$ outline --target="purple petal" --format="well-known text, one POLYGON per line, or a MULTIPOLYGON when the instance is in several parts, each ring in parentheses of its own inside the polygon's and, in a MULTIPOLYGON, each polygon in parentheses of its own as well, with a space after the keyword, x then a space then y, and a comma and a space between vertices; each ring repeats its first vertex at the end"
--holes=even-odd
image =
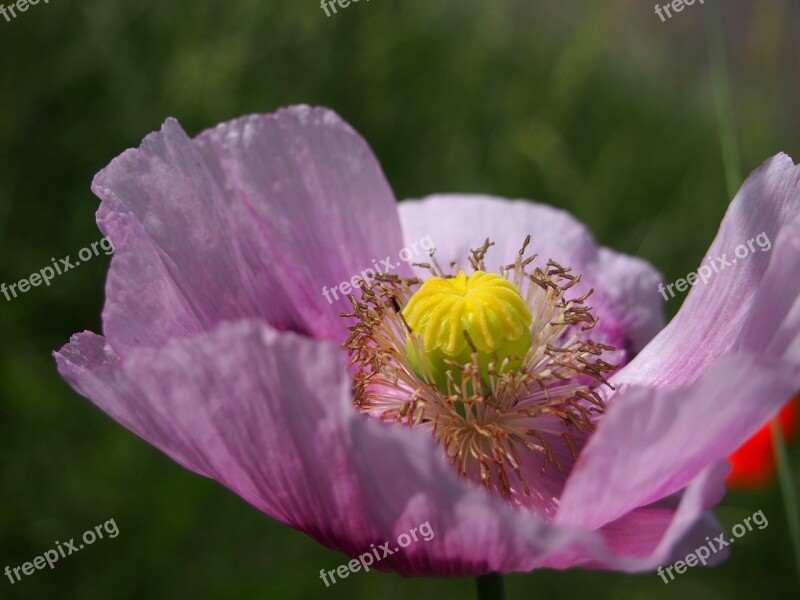
MULTIPOLYGON (((705 537, 718 534, 721 530, 721 525, 710 510, 723 499, 725 491, 724 479, 730 469, 728 462, 724 461, 706 468, 680 496, 675 510, 655 505, 634 510, 617 520, 603 527, 602 531, 610 545, 616 551, 654 559, 659 558, 666 564, 684 556, 695 548, 705 543, 705 537), (658 527, 659 520, 665 525, 662 529, 658 527)), ((714 564, 727 557, 727 552, 714 556, 714 564)))
POLYGON ((332 344, 275 331, 255 321, 220 325, 218 329, 195 338, 174 341, 159 349, 140 348, 121 361, 100 336, 80 334, 56 356, 60 373, 77 389, 114 418, 183 465, 224 484, 253 505, 282 522, 305 532, 327 546, 354 555, 370 551, 370 544, 382 542, 429 520, 437 542, 420 542, 375 568, 458 574, 482 570, 543 553, 562 538, 534 516, 514 510, 490 494, 459 479, 427 433, 377 423, 356 412, 351 401, 350 379, 342 365, 341 351, 332 344), (522 524, 531 537, 523 554, 510 553, 508 536, 522 524))
POLYGON ((335 287, 371 265, 372 261, 403 246, 393 195, 374 156, 362 138, 330 111, 299 106, 268 115, 254 115, 223 124, 191 140, 173 118, 167 121, 160 132, 149 135, 138 149, 126 151, 96 176, 92 189, 103 201, 97 215, 99 225, 115 244, 120 255, 111 264, 103 329, 115 348, 123 354, 140 344, 159 344, 169 339, 212 328, 221 321, 252 317, 264 318, 280 330, 294 330, 316 337, 339 339, 344 335, 344 322, 337 316, 343 307, 330 304, 323 296, 323 286, 335 287), (135 328, 133 314, 144 317, 135 328), (159 301, 169 306, 159 310, 159 301))
POLYGON ((594 529, 618 518, 634 509, 654 502, 684 488, 709 466, 723 460, 773 416, 800 385, 800 373, 787 369, 785 364, 754 355, 738 354, 724 357, 693 385, 675 390, 630 386, 618 393, 601 423, 582 451, 565 487, 556 521, 573 526, 594 529))
POLYGON ((800 369, 800 220, 781 230, 772 250, 774 254, 759 289, 753 300, 752 308, 734 346, 732 351, 745 351, 776 359, 780 359, 800 369))
POLYGON ((540 566, 592 565, 597 568, 636 570, 651 568, 667 554, 663 541, 684 531, 676 520, 682 511, 694 514, 703 509, 700 503, 687 505, 687 493, 671 522, 667 511, 654 516, 639 515, 628 524, 625 536, 636 530, 649 540, 647 548, 626 542, 617 530, 590 532, 545 522, 533 512, 516 509, 485 490, 458 477, 428 433, 369 420, 352 406, 350 380, 342 364, 341 351, 333 344, 276 331, 257 321, 222 324, 212 332, 171 342, 158 349, 140 348, 121 360, 99 335, 80 334, 56 356, 61 374, 79 391, 118 421, 190 469, 217 480, 267 514, 306 533, 327 546, 354 557, 427 522, 435 534, 431 541, 419 541, 377 562, 373 568, 420 576, 467 576, 493 571, 527 571, 540 566))
POLYGON ((470 249, 478 247, 489 237, 496 244, 487 253, 486 268, 495 272, 502 266, 513 262, 526 236, 532 234, 530 251, 538 254, 542 262, 552 259, 582 275, 582 284, 572 289, 576 297, 592 288, 596 289, 590 303, 600 321, 599 328, 606 332, 611 342, 620 345, 619 339, 635 354, 664 326, 661 297, 653 293, 662 277, 649 264, 640 259, 619 254, 606 248, 598 248, 590 232, 567 212, 548 206, 526 201, 512 201, 484 196, 437 195, 421 200, 400 202, 400 214, 406 244, 429 234, 437 249, 436 257, 441 265, 448 266, 453 260, 465 268, 470 249))
POLYGON ((116 340, 122 352, 141 345, 158 346, 175 337, 190 337, 205 331, 206 320, 194 311, 193 305, 174 280, 159 249, 132 214, 113 213, 104 219, 105 234, 115 241, 116 250, 106 281, 106 303, 103 314, 105 334, 111 339, 116 340))
MULTIPOLYGON (((598 560, 598 548, 580 549, 570 548, 550 556, 542 566, 553 568, 565 568, 577 566, 598 569, 612 569, 630 572, 650 571, 661 565, 666 565, 697 547, 706 536, 717 535, 722 528, 709 509, 717 504, 724 495, 724 478, 730 466, 726 462, 712 465, 697 477, 677 499, 674 506, 668 506, 663 503, 636 509, 609 523, 599 530, 607 547, 605 556, 598 560)), ((728 554, 720 552, 712 564, 723 560, 728 554)))
MULTIPOLYGON (((748 178, 731 204, 715 240, 706 255, 721 270, 711 276, 707 284, 695 283, 675 318, 638 356, 611 380, 616 384, 641 384, 672 388, 691 383, 735 345, 746 345, 743 339, 737 339, 745 323, 754 319, 756 298, 765 280, 765 274, 771 270, 773 282, 783 276, 779 270, 789 268, 781 256, 788 248, 763 251, 753 242, 756 251, 741 259, 734 258, 735 249, 763 233, 774 244, 784 228, 800 220, 800 169, 788 156, 781 154, 767 161, 748 178), (721 268, 721 261, 737 260, 736 264, 721 268), (780 266, 770 269, 771 261, 779 261, 780 266)), ((758 309, 769 311, 769 301, 762 296, 758 309)), ((790 302, 793 298, 775 299, 776 304, 790 302)))
POLYGON ((106 342, 105 338, 90 332, 83 332, 72 336, 70 343, 64 346, 55 356, 59 373, 78 393, 86 397, 116 421, 162 451, 185 468, 205 476, 211 476, 203 456, 182 444, 179 433, 170 421, 170 415, 151 405, 143 395, 136 382, 129 379, 123 369, 122 359, 106 342))

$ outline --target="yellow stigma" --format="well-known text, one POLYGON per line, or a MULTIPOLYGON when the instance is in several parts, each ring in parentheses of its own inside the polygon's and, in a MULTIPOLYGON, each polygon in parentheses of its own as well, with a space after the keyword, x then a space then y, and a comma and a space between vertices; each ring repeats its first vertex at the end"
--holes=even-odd
MULTIPOLYGON (((411 298, 402 313, 411 330, 420 340, 433 375, 440 388, 446 389, 446 372, 450 370, 457 384, 461 379, 461 371, 444 361, 452 361, 462 365, 472 362, 472 350, 465 335, 467 334, 477 350, 479 366, 484 377, 488 376, 488 364, 494 361, 496 371, 518 368, 531 343, 530 329, 532 316, 521 293, 514 284, 497 274, 478 271, 468 276, 461 270, 456 277, 447 279, 436 277, 429 278, 411 298), (512 356, 516 358, 503 365, 504 359, 512 356)), ((414 344, 408 343, 409 358, 416 371, 422 376, 414 344)))

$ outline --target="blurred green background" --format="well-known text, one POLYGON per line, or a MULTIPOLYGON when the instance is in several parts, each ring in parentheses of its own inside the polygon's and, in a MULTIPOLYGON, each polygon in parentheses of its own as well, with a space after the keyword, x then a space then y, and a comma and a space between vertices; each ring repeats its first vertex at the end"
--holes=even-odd
MULTIPOLYGON (((648 1, 420 0, 362 0, 328 19, 315 0, 52 0, 32 7, 10 23, 0 18, 0 282, 12 283, 100 238, 93 220, 98 201, 88 190, 93 174, 172 115, 192 134, 236 116, 300 102, 331 106, 368 139, 399 198, 456 190, 530 198, 564 207, 588 224, 602 244, 649 259, 671 281, 696 268, 715 233, 728 202, 708 56, 707 13, 719 0, 693 5, 663 24, 648 1)), ((409 580, 377 573, 359 574, 326 590, 317 572, 343 563, 344 557, 323 549, 302 534, 279 526, 216 484, 190 474, 116 424, 69 389, 57 376, 50 354, 78 330, 99 330, 107 256, 102 256, 11 302, 0 297, 2 340, 0 359, 0 490, 0 568, 16 566, 112 517, 121 533, 14 584, 0 577, 1 598, 416 598, 473 598, 471 580, 409 580)), ((655 575, 547 571, 508 577, 508 598, 703 598, 796 598, 797 584, 779 491, 775 484, 760 492, 728 495, 718 512, 728 527, 761 508, 770 524, 743 537, 729 562, 716 570, 693 569, 667 586, 655 575)), ((800 6, 791 0, 738 1, 721 7, 734 127, 745 173, 780 150, 800 159, 800 41, 800 6)), ((682 299, 665 304, 671 316, 682 299)))

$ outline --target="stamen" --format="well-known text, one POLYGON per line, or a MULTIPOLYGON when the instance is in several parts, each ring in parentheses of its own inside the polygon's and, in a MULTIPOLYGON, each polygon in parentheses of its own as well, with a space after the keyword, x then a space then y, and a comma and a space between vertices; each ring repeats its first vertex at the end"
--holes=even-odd
POLYGON ((577 457, 576 440, 595 429, 595 418, 606 409, 597 387, 609 384, 605 375, 617 368, 602 358, 615 348, 588 338, 597 321, 586 303, 593 291, 569 300, 565 293, 580 282, 580 276, 550 259, 542 267, 530 268, 537 256, 524 257, 531 239, 528 235, 513 264, 501 268, 501 274, 486 273, 485 255, 493 243, 488 239, 468 257, 474 273, 445 274, 431 252, 431 262, 417 265, 430 270, 433 276, 424 282, 382 274, 371 284, 362 283, 360 300, 350 296, 354 311, 342 316, 357 319, 344 345, 357 369, 354 379, 354 404, 362 411, 378 419, 426 429, 436 438, 460 475, 478 481, 512 501, 525 504, 525 497, 538 495, 535 481, 526 481, 524 465, 536 460, 543 475, 548 469, 563 470, 563 456, 577 457))

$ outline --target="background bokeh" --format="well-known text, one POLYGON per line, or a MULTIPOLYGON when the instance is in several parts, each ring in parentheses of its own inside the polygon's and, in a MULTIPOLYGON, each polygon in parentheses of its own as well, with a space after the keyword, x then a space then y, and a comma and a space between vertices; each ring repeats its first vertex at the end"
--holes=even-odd
MULTIPOLYGON (((800 159, 800 41, 800 7, 792 0, 775 0, 697 3, 663 24, 654 13, 653 1, 415 0, 363 0, 327 19, 316 0, 53 0, 33 7, 10 23, 0 20, 0 282, 12 283, 100 238, 93 220, 98 201, 88 190, 93 174, 172 115, 192 134, 236 116, 300 102, 331 106, 365 136, 378 156, 399 199, 437 192, 476 192, 535 199, 568 209, 589 225, 601 243, 652 261, 670 282, 696 268, 715 233, 728 202, 707 42, 709 10, 720 4, 728 69, 732 120, 745 174, 780 150, 800 159)), ((326 590, 317 573, 345 561, 299 533, 279 526, 215 483, 188 473, 78 397, 57 375, 50 354, 78 330, 99 330, 107 256, 101 256, 9 303, 0 296, 0 456, 0 568, 18 565, 112 517, 121 533, 12 585, 0 573, 0 598, 163 598, 473 598, 471 580, 406 580, 393 575, 359 573, 326 590)), ((743 537, 729 562, 716 570, 694 569, 667 586, 655 575, 546 571, 507 578, 509 598, 663 599, 796 598, 797 586, 779 491, 774 484, 761 492, 730 494, 718 510, 728 527, 761 508, 770 524, 743 537)), ((664 305, 674 315, 682 297, 664 305)))

